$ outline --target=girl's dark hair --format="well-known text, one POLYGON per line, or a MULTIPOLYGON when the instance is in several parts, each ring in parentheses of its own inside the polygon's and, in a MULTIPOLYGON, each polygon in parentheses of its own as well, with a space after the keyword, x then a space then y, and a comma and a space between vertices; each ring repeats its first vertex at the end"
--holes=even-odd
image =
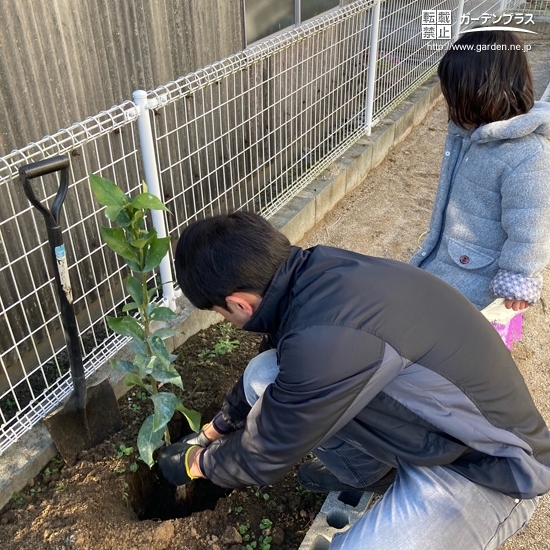
POLYGON ((181 235, 176 248, 175 259, 176 277, 182 291, 196 308, 203 309, 211 309, 215 306, 227 308, 226 297, 235 292, 250 292, 262 297, 278 268, 290 257, 290 243, 286 237, 274 228, 262 216, 245 212, 236 212, 197 221, 187 227, 181 235))
POLYGON ((477 30, 462 35, 443 56, 438 68, 442 91, 447 103, 449 119, 459 126, 465 128, 498 121, 506 120, 518 115, 527 113, 534 105, 534 93, 531 73, 522 42, 516 34, 510 31, 490 30, 477 30))

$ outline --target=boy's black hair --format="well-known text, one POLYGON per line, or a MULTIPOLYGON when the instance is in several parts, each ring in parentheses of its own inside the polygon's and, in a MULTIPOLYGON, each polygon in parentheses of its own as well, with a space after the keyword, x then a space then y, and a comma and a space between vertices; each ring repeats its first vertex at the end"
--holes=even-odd
POLYGON ((212 309, 214 305, 227 309, 226 297, 235 292, 250 292, 262 297, 278 268, 290 257, 290 243, 286 237, 274 228, 261 216, 251 213, 239 211, 231 214, 221 215, 194 222, 183 231, 177 245, 175 257, 176 277, 182 291, 196 308, 203 309, 212 309))
POLYGON ((515 116, 527 113, 534 105, 534 93, 531 72, 522 42, 516 34, 510 31, 492 30, 478 30, 462 35, 444 55, 438 67, 438 75, 440 79, 442 91, 447 103, 449 118, 460 127, 469 128, 497 121, 507 120, 515 116))

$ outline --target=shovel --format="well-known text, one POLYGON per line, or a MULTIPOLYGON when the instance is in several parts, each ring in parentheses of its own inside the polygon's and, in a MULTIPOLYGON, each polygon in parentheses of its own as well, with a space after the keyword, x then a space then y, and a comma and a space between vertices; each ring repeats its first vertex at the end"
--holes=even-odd
POLYGON ((95 385, 87 387, 76 319, 73 306, 73 298, 59 218, 60 211, 68 189, 68 175, 69 159, 66 155, 49 159, 20 167, 19 173, 25 194, 32 205, 43 215, 46 226, 60 307, 63 329, 67 348, 73 391, 61 406, 43 420, 60 454, 68 464, 74 464, 79 452, 97 445, 123 427, 115 393, 107 377, 95 385), (36 197, 30 184, 30 180, 61 170, 59 188, 50 209, 46 208, 36 197))

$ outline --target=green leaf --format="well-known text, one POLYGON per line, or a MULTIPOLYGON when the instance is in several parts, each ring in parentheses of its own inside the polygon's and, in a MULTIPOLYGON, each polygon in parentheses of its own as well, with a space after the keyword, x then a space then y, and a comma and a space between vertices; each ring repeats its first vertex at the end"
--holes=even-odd
POLYGON ((154 463, 153 456, 153 452, 157 449, 162 446, 164 429, 156 430, 153 429, 153 423, 154 415, 150 415, 144 422, 139 431, 137 441, 140 457, 150 468, 154 463))
POLYGON ((163 430, 166 425, 171 419, 176 409, 176 406, 180 403, 178 398, 173 393, 167 392, 160 392, 150 397, 154 404, 153 430, 163 430))
POLYGON ((163 285, 158 285, 158 286, 151 288, 153 289, 148 290, 148 296, 149 300, 154 296, 161 287, 163 285))
POLYGON ((131 302, 129 303, 124 305, 122 309, 122 312, 126 312, 136 310, 140 308, 140 305, 135 302, 131 302))
POLYGON ((183 390, 183 385, 181 377, 177 371, 173 368, 165 369, 153 368, 151 375, 157 382, 173 384, 183 390))
POLYGON ((135 340, 135 339, 130 341, 127 345, 128 349, 137 355, 140 354, 146 356, 147 354, 147 348, 144 342, 140 340, 135 340))
POLYGON ((156 336, 153 336, 148 339, 148 342, 152 352, 159 360, 165 367, 169 367, 172 362, 177 358, 177 355, 171 355, 168 351, 162 339, 156 336))
POLYGON ((168 251, 170 246, 170 237, 159 238, 155 237, 151 239, 151 243, 149 247, 146 251, 146 257, 145 264, 143 268, 144 273, 158 267, 158 266, 168 251))
POLYGON ((128 197, 122 192, 118 186, 109 180, 92 174, 89 177, 91 187, 97 201, 101 204, 107 207, 105 214, 108 219, 115 220, 120 212, 128 201, 128 197))
POLYGON ((101 234, 103 239, 108 246, 110 248, 117 254, 121 256, 125 259, 135 263, 139 265, 139 257, 135 250, 126 240, 124 231, 122 229, 116 228, 101 227, 101 234))
POLYGON ((177 335, 178 333, 175 331, 171 329, 167 328, 162 328, 155 331, 152 336, 155 336, 162 339, 163 340, 177 335))
POLYGON ((144 231, 140 231, 140 236, 129 243, 135 248, 142 249, 151 242, 151 241, 157 234, 156 229, 152 228, 149 232, 144 231))
POLYGON ((137 385, 143 388, 148 391, 150 391, 147 386, 139 375, 133 372, 130 372, 125 375, 124 379, 124 383, 126 386, 130 386, 137 385))
POLYGON ((144 248, 149 242, 149 239, 142 238, 144 239, 135 239, 130 242, 131 246, 140 250, 144 248))
POLYGON ((157 306, 152 309, 150 315, 150 319, 156 321, 166 321, 171 320, 177 317, 176 313, 174 313, 169 307, 163 307, 157 306))
POLYGON ((136 209, 132 209, 133 215, 133 217, 131 221, 131 225, 134 231, 140 230, 144 227, 144 223, 145 219, 143 210, 136 209))
POLYGON ((180 402, 175 408, 184 415, 187 419, 192 430, 196 432, 199 432, 201 428, 201 416, 199 412, 192 410, 188 409, 180 402))
POLYGON ((130 269, 132 271, 138 273, 143 273, 144 271, 139 263, 134 262, 136 261, 131 261, 125 258, 125 262, 130 269))
POLYGON ((152 194, 148 193, 141 193, 134 198, 132 202, 132 207, 141 209, 150 210, 158 210, 169 211, 164 205, 158 197, 152 194))
POLYGON ((115 220, 117 224, 127 230, 129 230, 132 226, 136 224, 136 212, 139 212, 141 215, 141 211, 136 211, 131 208, 126 204, 126 207, 120 211, 118 215, 115 220))
POLYGON ((124 336, 128 336, 143 341, 145 338, 145 334, 141 326, 134 318, 129 316, 119 317, 113 317, 107 316, 107 324, 115 333, 124 336))
POLYGON ((139 369, 133 362, 125 360, 110 359, 110 362, 113 368, 121 372, 134 373, 139 373, 139 369))
POLYGON ((126 289, 128 293, 133 299, 137 304, 142 305, 143 303, 143 290, 142 283, 136 278, 130 275, 127 279, 126 284, 126 289))
POLYGON ((141 376, 144 377, 148 375, 152 374, 155 364, 159 360, 155 357, 151 357, 146 354, 137 354, 134 359, 134 363, 139 367, 141 376))

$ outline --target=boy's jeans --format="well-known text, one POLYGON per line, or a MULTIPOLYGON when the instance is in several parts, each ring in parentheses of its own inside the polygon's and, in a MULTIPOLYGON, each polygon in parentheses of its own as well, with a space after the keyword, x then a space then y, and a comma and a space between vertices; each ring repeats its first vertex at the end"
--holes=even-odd
MULTIPOLYGON (((335 535, 330 546, 331 550, 367 548, 371 550, 485 550, 496 549, 525 525, 531 516, 538 502, 538 498, 526 500, 516 499, 473 483, 462 476, 444 467, 421 467, 398 461, 398 477, 385 495, 346 532, 335 535)), ((328 469, 344 483, 357 487, 363 487, 383 476, 392 466, 381 462, 339 440, 337 434, 324 443, 323 447, 315 450, 315 454, 328 469)), ((244 386, 247 400, 252 406, 277 375, 278 371, 275 350, 269 350, 255 357, 249 364, 244 374, 244 386)))

